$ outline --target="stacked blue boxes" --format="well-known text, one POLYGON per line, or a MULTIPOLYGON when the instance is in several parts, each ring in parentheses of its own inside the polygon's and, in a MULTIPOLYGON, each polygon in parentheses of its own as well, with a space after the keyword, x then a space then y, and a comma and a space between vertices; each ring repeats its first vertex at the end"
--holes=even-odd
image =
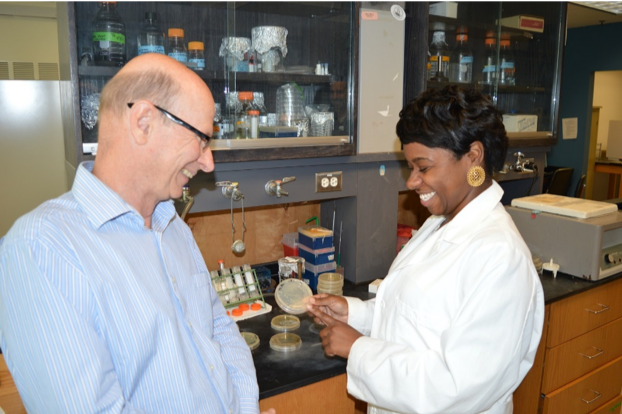
POLYGON ((336 271, 335 253, 335 249, 333 245, 333 231, 319 226, 306 226, 299 228, 299 239, 298 243, 299 251, 299 256, 305 259, 305 270, 303 278, 315 293, 317 286, 318 276, 323 273, 332 272, 336 271))

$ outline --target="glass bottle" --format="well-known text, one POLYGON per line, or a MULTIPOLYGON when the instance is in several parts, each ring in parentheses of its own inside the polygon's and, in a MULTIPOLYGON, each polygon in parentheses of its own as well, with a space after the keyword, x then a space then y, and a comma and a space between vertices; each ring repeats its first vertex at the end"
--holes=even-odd
POLYGON ((93 47, 93 58, 95 65, 102 66, 123 66, 126 61, 126 50, 125 25, 116 9, 116 2, 99 2, 99 9, 93 23, 92 41, 93 47))
POLYGON ((253 108, 259 111, 259 115, 258 126, 260 127, 264 126, 268 126, 268 122, 267 117, 268 111, 264 103, 264 96, 263 92, 253 92, 254 99, 253 100, 253 108))
POLYGON ((192 63, 196 64, 192 66, 192 69, 197 70, 204 70, 205 68, 204 47, 204 43, 199 41, 193 41, 188 43, 188 63, 192 63))
POLYGON ((242 272, 239 266, 234 266, 232 269, 233 274, 235 282, 235 283, 238 287, 238 293, 239 299, 240 301, 244 301, 248 299, 248 295, 246 290, 242 272))
POLYGON ((259 138, 259 113, 261 113, 257 110, 249 110, 248 114, 250 131, 250 138, 255 139, 259 138))
POLYGON ((149 53, 154 53, 165 54, 165 45, 164 47, 165 37, 164 32, 159 28, 157 21, 157 13, 153 12, 146 12, 142 30, 137 38, 138 50, 138 55, 149 53))
POLYGON ((493 37, 491 32, 489 32, 485 40, 485 57, 484 61, 483 74, 482 82, 486 84, 491 84, 496 82, 496 78, 497 74, 496 69, 496 61, 497 57, 496 48, 496 39, 493 37))
POLYGON ((184 42, 184 30, 179 28, 169 28, 168 33, 169 42, 168 49, 168 56, 171 57, 180 62, 188 62, 188 55, 185 43, 184 42))
POLYGON ((499 78, 500 76, 499 83, 505 85, 515 85, 515 62, 514 55, 510 47, 510 40, 502 38, 500 42, 500 52, 499 59, 500 63, 499 78))
POLYGON ((450 56, 449 75, 450 82, 467 83, 471 83, 472 81, 473 56, 470 48, 468 44, 468 28, 464 26, 457 27, 456 44, 450 56))
POLYGON ((252 105, 253 97, 253 92, 238 92, 238 99, 240 103, 236 112, 236 139, 246 139, 251 138, 250 129, 249 111, 254 109, 252 105))
POLYGON ((433 39, 429 48, 429 73, 428 80, 434 82, 444 82, 448 81, 448 68, 450 60, 450 54, 449 47, 445 39, 445 23, 436 22, 433 26, 433 39))

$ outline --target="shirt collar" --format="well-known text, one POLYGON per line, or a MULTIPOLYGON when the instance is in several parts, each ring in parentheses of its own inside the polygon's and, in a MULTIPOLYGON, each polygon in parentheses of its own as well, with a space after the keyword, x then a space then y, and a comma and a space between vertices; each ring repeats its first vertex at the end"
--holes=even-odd
POLYGON ((454 243, 460 243, 467 237, 472 233, 466 228, 476 225, 489 215, 497 206, 500 202, 504 192, 500 185, 493 179, 492 185, 464 207, 450 222, 446 224, 443 239, 446 241, 454 243))
MULTIPOLYGON (((94 161, 85 161, 79 165, 72 188, 72 192, 76 200, 81 206, 92 224, 95 228, 99 228, 106 223, 128 213, 134 213, 141 224, 144 224, 144 218, 139 214, 137 210, 130 205, 116 193, 97 178, 92 173, 94 161)), ((163 231, 176 214, 172 200, 158 203, 154 211, 152 218, 152 228, 157 231, 163 231)))

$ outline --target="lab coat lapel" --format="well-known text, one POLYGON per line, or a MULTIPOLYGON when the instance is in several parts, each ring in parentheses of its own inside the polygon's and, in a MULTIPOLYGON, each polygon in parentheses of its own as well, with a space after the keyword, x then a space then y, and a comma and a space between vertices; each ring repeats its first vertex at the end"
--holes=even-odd
POLYGON ((418 230, 410 241, 405 245, 396 258, 388 272, 389 274, 406 266, 413 260, 417 247, 430 236, 430 234, 437 230, 445 218, 442 216, 431 216, 426 221, 422 227, 418 230))

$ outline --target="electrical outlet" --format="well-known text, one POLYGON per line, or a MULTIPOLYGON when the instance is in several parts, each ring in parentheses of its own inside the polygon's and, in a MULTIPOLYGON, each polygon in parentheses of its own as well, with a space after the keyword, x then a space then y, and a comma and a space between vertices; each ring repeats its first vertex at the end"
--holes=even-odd
POLYGON ((342 191, 342 171, 335 171, 337 172, 332 172, 316 173, 316 190, 315 188, 316 193, 323 192, 342 191))

